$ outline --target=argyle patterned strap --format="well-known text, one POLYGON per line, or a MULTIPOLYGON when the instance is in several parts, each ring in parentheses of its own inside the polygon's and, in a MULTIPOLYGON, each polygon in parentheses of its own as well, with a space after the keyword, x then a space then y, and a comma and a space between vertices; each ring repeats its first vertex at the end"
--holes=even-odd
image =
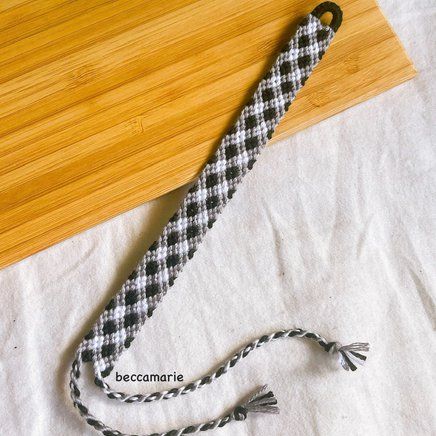
MULTIPOLYGON (((115 297, 111 299, 98 319, 79 346, 73 366, 71 384, 73 400, 83 416, 88 416, 81 407, 87 410, 79 399, 77 383, 82 362, 93 362, 97 386, 107 387, 102 378, 110 374, 116 361, 124 350, 128 348, 147 318, 151 317, 155 309, 186 263, 194 254, 206 233, 212 226, 245 175, 253 166, 258 155, 271 137, 279 122, 329 46, 334 35, 342 20, 342 12, 336 4, 325 1, 303 20, 294 36, 281 51, 271 69, 261 81, 250 102, 246 105, 232 128, 223 138, 214 155, 208 162, 176 212, 164 228, 161 235, 151 246, 115 297), (319 18, 326 12, 332 12, 333 18, 329 25, 323 25, 319 18)), ((105 434, 122 434, 118 432, 110 433, 108 429, 105 434)))
POLYGON ((246 105, 233 127, 224 137, 214 155, 209 161, 158 239, 154 242, 117 294, 109 303, 80 346, 83 361, 97 361, 97 369, 106 377, 124 349, 129 346, 147 318, 151 317, 156 307, 188 260, 193 256, 207 231, 212 226, 245 175, 253 166, 258 155, 271 137, 277 125, 323 55, 335 34, 330 27, 322 25, 319 19, 311 14, 301 24, 294 37, 283 49, 273 66, 260 83, 250 102, 246 105))

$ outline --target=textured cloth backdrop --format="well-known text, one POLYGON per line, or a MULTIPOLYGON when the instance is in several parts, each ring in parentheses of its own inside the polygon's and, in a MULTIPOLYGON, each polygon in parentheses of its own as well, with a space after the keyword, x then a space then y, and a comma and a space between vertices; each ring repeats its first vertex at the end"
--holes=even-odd
MULTIPOLYGON (((161 431, 214 417, 237 402, 255 386, 268 382, 279 400, 280 416, 259 415, 244 423, 213 431, 217 436, 298 435, 431 435, 436 431, 436 418, 431 406, 436 400, 434 360, 436 258, 435 155, 435 44, 432 37, 435 9, 432 1, 416 0, 406 4, 385 0, 381 4, 420 72, 416 79, 277 144, 266 150, 202 245, 148 324, 115 366, 118 373, 183 372, 186 382, 213 368, 244 343, 261 334, 292 325, 310 328, 338 341, 369 340, 372 348, 366 368, 351 374, 330 366, 319 349, 303 341, 280 341, 258 351, 221 380, 187 397, 145 405, 125 405, 109 401, 92 383, 86 383, 85 396, 95 412, 111 425, 133 433, 161 431)), ((182 189, 92 229, 1 271, 0 386, 0 435, 76 435, 93 434, 71 406, 67 383, 69 366, 76 346, 109 298, 117 290, 178 205, 186 190, 182 189)), ((170 384, 115 382, 115 372, 108 378, 112 385, 131 392, 164 389, 170 384)))

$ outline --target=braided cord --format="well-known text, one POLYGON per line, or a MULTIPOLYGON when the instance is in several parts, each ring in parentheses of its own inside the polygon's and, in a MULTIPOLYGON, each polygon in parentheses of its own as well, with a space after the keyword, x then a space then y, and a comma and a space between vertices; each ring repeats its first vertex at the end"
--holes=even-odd
MULTIPOLYGON (((302 329, 296 328, 287 330, 280 330, 268 335, 264 335, 247 344, 237 352, 214 372, 185 386, 151 394, 141 394, 131 395, 112 390, 108 384, 99 378, 97 383, 111 399, 115 399, 127 403, 140 403, 157 401, 172 398, 192 392, 206 385, 210 384, 224 374, 252 352, 266 344, 280 339, 296 337, 309 339, 315 341, 327 352, 337 354, 339 361, 343 367, 354 371, 357 367, 353 364, 363 364, 367 357, 361 353, 369 350, 369 345, 365 343, 358 343, 342 346, 336 342, 328 342, 322 335, 302 329)), ((272 391, 265 393, 266 385, 248 401, 234 408, 232 412, 222 417, 206 422, 162 433, 156 433, 142 436, 178 436, 186 434, 190 434, 222 427, 233 421, 242 421, 246 419, 249 412, 266 413, 278 413, 277 402, 272 391)), ((91 414, 80 398, 81 393, 78 387, 78 379, 80 378, 81 354, 77 353, 70 375, 71 396, 74 404, 85 419, 87 423, 106 436, 138 436, 125 434, 111 428, 91 414)))
POLYGON ((129 394, 113 390, 101 377, 97 376, 95 380, 96 385, 100 387, 109 398, 128 403, 146 403, 173 398, 193 392, 205 386, 210 384, 225 374, 239 362, 246 357, 253 351, 264 345, 282 338, 290 338, 294 337, 311 339, 317 342, 324 350, 329 351, 330 344, 323 337, 316 333, 297 328, 298 329, 280 330, 269 335, 265 335, 247 344, 238 351, 215 371, 196 380, 180 387, 153 393, 141 394, 129 394))
MULTIPOLYGON (((224 416, 206 422, 168 431, 167 432, 142 435, 143 436, 178 436, 186 434, 190 434, 222 427, 233 421, 242 421, 246 419, 249 412, 256 413, 278 413, 277 401, 272 391, 265 392, 268 386, 264 385, 261 389, 254 394, 247 402, 237 406, 229 413, 224 416)), ((124 433, 112 428, 104 423, 94 416, 84 404, 81 398, 81 394, 78 383, 81 373, 82 362, 79 353, 74 360, 70 374, 70 394, 74 404, 80 414, 90 426, 107 436, 139 436, 124 433)))

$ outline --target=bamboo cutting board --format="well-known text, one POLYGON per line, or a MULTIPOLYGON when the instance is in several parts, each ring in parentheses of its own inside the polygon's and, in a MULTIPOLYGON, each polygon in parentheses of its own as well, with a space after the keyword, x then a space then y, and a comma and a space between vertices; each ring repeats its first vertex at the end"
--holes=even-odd
MULTIPOLYGON (((0 268, 10 264, 89 227, 193 180, 210 155, 282 45, 293 33, 298 23, 319 2, 296 0, 133 0, 119 1, 97 0, 3 0, 0 4, 0 268)), ((282 138, 413 77, 416 72, 374 0, 338 0, 344 11, 344 22, 332 46, 281 124, 275 138, 282 138)))

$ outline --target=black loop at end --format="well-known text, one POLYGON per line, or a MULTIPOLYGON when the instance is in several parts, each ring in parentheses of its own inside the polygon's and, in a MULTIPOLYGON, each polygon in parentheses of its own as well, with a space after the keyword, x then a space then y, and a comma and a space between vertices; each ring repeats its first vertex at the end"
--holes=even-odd
POLYGON ((333 17, 329 26, 335 33, 339 28, 341 26, 343 15, 341 8, 337 4, 333 2, 328 1, 320 4, 313 10, 311 14, 319 19, 326 13, 330 12, 333 17))

